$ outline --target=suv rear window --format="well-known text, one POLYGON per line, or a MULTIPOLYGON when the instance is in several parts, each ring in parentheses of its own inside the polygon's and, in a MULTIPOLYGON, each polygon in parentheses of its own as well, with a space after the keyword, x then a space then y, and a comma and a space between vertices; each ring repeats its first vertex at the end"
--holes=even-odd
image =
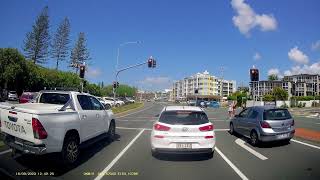
POLYGON ((42 93, 39 102, 42 103, 55 104, 59 104, 63 105, 67 103, 70 98, 69 94, 53 93, 42 93))
POLYGON ((207 115, 203 112, 187 111, 166 111, 161 114, 159 121, 160 122, 168 124, 177 125, 197 125, 204 124, 209 122, 207 115))
POLYGON ((290 119, 292 118, 288 110, 286 109, 272 109, 264 111, 264 120, 281 120, 290 119))

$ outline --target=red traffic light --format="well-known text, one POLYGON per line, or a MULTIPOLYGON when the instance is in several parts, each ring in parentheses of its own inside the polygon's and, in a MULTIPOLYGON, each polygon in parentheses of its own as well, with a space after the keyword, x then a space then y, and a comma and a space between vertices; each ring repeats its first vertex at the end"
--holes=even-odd
POLYGON ((85 72, 85 66, 84 65, 80 65, 80 75, 79 73, 80 78, 84 78, 85 72))

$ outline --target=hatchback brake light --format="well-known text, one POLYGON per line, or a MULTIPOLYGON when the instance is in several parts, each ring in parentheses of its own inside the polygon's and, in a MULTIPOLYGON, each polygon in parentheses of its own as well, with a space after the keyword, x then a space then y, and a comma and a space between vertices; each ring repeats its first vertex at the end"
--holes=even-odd
POLYGON ((172 128, 159 124, 155 124, 154 127, 155 130, 162 131, 168 131, 172 128))
POLYGON ((38 119, 34 118, 32 118, 32 128, 33 130, 34 138, 39 139, 46 139, 47 137, 47 133, 46 131, 38 119))
POLYGON ((199 127, 200 132, 201 131, 211 131, 215 128, 214 127, 213 125, 205 125, 207 126, 199 127))
POLYGON ((264 121, 261 121, 260 123, 262 128, 271 128, 271 127, 268 122, 264 121))

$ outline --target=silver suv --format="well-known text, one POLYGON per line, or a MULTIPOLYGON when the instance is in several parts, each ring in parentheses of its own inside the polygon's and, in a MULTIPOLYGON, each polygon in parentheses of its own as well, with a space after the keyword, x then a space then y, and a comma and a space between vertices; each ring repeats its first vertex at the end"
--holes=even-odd
POLYGON ((294 120, 287 109, 271 107, 263 106, 256 106, 254 107, 250 107, 243 110, 230 121, 230 134, 238 133, 244 136, 249 137, 252 145, 256 145, 262 142, 275 141, 280 140, 289 141, 294 135, 295 131, 294 124, 294 120))

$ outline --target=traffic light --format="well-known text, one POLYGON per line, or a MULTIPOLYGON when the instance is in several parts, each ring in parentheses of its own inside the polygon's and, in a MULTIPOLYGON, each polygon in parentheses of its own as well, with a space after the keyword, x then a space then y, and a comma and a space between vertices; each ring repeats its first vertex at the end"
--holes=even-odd
POLYGON ((80 78, 84 78, 85 72, 85 67, 86 66, 82 65, 80 67, 80 76, 79 74, 80 78))
POLYGON ((156 60, 153 59, 152 64, 152 68, 155 68, 156 66, 156 60))
POLYGON ((119 82, 113 82, 113 88, 118 88, 119 86, 119 82))
POLYGON ((250 80, 253 81, 259 81, 259 70, 255 68, 251 68, 253 69, 250 69, 250 80))
POLYGON ((153 64, 153 59, 148 59, 148 68, 152 68, 153 64))

